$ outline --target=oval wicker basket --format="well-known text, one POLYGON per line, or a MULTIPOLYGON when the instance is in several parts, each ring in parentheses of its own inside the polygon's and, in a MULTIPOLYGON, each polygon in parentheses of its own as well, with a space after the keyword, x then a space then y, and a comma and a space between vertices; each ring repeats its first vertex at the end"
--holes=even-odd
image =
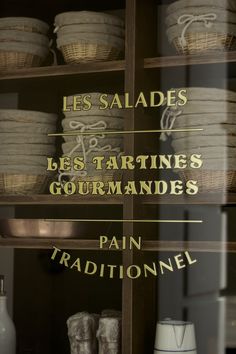
POLYGON ((0 194, 11 195, 19 195, 36 194, 40 194, 45 193, 51 178, 47 175, 30 175, 18 174, 0 173, 0 194))
POLYGON ((0 71, 12 70, 21 68, 41 66, 49 53, 49 49, 44 46, 31 43, 28 44, 23 42, 14 42, 10 42, 0 43, 0 71))
POLYGON ((115 109, 115 108, 103 110, 100 109, 99 106, 91 106, 93 107, 89 110, 73 111, 63 112, 64 116, 68 119, 76 118, 81 117, 85 118, 91 116, 98 116, 100 120, 101 119, 104 117, 110 117, 110 119, 116 118, 118 117, 121 119, 123 119, 125 114, 125 110, 123 109, 115 109))
POLYGON ((235 124, 235 113, 228 113, 224 112, 226 113, 210 113, 204 114, 204 113, 196 115, 197 114, 191 114, 181 115, 177 117, 174 124, 175 128, 183 129, 184 128, 201 128, 201 126, 218 124, 220 125, 235 124))
POLYGON ((201 155, 203 160, 216 159, 222 159, 222 161, 228 161, 227 159, 235 158, 236 154, 236 148, 234 147, 221 146, 223 147, 216 146, 212 146, 214 147, 199 147, 190 149, 189 148, 187 152, 183 150, 174 151, 176 155, 185 155, 187 154, 189 156, 195 154, 201 155))
POLYGON ((35 44, 49 48, 49 39, 47 36, 37 33, 33 33, 25 32, 17 30, 0 30, 0 42, 20 42, 27 43, 27 45, 30 43, 35 44))
MULTIPOLYGON (((221 101, 236 102, 236 92, 224 89, 222 89, 211 87, 181 87, 183 88, 178 88, 178 91, 182 90, 186 90, 187 94, 188 102, 191 101, 203 101, 201 102, 208 101, 221 101)), ((214 102, 211 103, 214 104, 214 102)))
POLYGON ((67 64, 77 64, 86 62, 107 61, 116 60, 121 58, 123 52, 119 49, 104 45, 94 44, 90 43, 78 42, 78 43, 66 45, 60 48, 62 52, 64 59, 67 64))
MULTIPOLYGON (((95 151, 106 146, 110 146, 115 149, 118 149, 123 147, 123 137, 121 136, 118 136, 114 137, 106 137, 102 139, 99 139, 98 137, 98 143, 96 147, 94 149, 95 151)), ((76 140, 76 135, 74 138, 74 141, 70 142, 67 142, 62 144, 62 149, 64 154, 70 153, 75 147, 78 144, 76 140)), ((87 136, 84 140, 84 146, 87 151, 89 148, 89 142, 90 140, 87 136)), ((79 153, 83 152, 82 146, 78 146, 77 150, 75 151, 79 153)))
POLYGON ((124 40, 118 37, 110 35, 98 33, 97 34, 91 33, 77 33, 79 34, 63 35, 62 37, 58 37, 57 41, 57 45, 59 49, 62 53, 66 63, 71 64, 77 64, 82 62, 114 60, 121 58, 124 51, 124 40))
POLYGON ((168 28, 177 24, 178 24, 179 19, 183 18, 188 24, 188 18, 190 22, 190 15, 193 22, 195 16, 202 16, 202 18, 210 16, 209 20, 214 13, 214 17, 215 19, 214 21, 212 16, 213 21, 219 22, 225 24, 235 24, 236 22, 236 18, 235 13, 231 11, 225 10, 219 8, 215 8, 207 6, 203 6, 201 7, 184 7, 180 8, 176 11, 175 12, 170 14, 166 17, 165 22, 168 28))
POLYGON ((37 124, 31 123, 22 123, 6 121, 7 122, 1 121, 0 122, 0 134, 9 132, 10 133, 20 133, 25 134, 23 133, 40 134, 49 134, 55 132, 55 126, 48 124, 43 124, 35 123, 37 124))
POLYGON ((15 155, 5 154, 0 154, 0 165, 5 165, 3 166, 10 165, 15 165, 19 163, 20 163, 25 166, 32 166, 36 165, 40 167, 43 167, 45 170, 46 172, 47 166, 47 158, 46 156, 30 155, 15 155))
POLYGON ((67 25, 60 27, 60 28, 57 33, 58 37, 69 34, 80 33, 97 33, 108 34, 116 36, 120 38, 124 38, 125 36, 125 32, 124 28, 112 25, 106 24, 75 24, 71 25, 67 25))
POLYGON ((212 22, 210 26, 206 27, 204 22, 193 22, 187 29, 187 25, 181 25, 177 24, 172 26, 167 29, 167 35, 171 44, 172 42, 176 49, 179 54, 196 54, 211 51, 228 51, 236 49, 236 26, 235 24, 216 22, 212 22))
POLYGON ((79 11, 75 12, 71 11, 73 12, 68 12, 62 13, 56 16, 55 21, 55 26, 59 28, 66 25, 81 24, 107 24, 124 28, 124 20, 116 16, 111 15, 106 13, 99 12, 85 11, 79 11))
POLYGON ((198 181, 199 193, 210 192, 214 193, 217 192, 236 191, 236 171, 234 170, 223 171, 211 170, 186 170, 178 172, 184 182, 191 180, 198 181))
MULTIPOLYGON (((198 128, 202 129, 204 129, 200 132, 201 136, 206 136, 210 139, 214 136, 219 136, 219 138, 227 139, 226 136, 236 136, 236 124, 230 125, 232 124, 214 124, 210 125, 199 125, 198 128)), ((189 132, 172 132, 172 134, 173 140, 191 137, 198 136, 199 136, 199 131, 193 131, 189 132)))
POLYGON ((180 43, 179 38, 175 39, 173 43, 178 53, 186 55, 192 55, 204 52, 211 51, 226 51, 235 50, 236 46, 236 37, 229 34, 213 33, 195 33, 191 32, 193 33, 188 33, 185 37, 186 41, 186 45, 184 46, 180 43))
POLYGON ((56 114, 42 112, 38 111, 34 111, 15 109, 0 109, 0 121, 4 121, 2 122, 8 121, 24 123, 33 123, 48 124, 55 125, 58 118, 56 114))
MULTIPOLYGON (((40 144, 45 145, 50 144, 54 144, 56 139, 55 137, 50 137, 45 134, 38 134, 32 133, 34 134, 28 133, 12 133, 14 132, 8 133, 4 133, 0 132, 0 138, 1 144, 15 144, 17 140, 18 145, 19 144, 23 144, 27 141, 28 144, 40 144)), ((0 153, 1 155, 1 151, 0 149, 0 153)))
POLYGON ((1 153, 6 153, 18 155, 31 155, 48 156, 52 156, 56 153, 56 148, 53 143, 49 144, 40 144, 42 143, 34 144, 36 143, 28 144, 22 144, 21 139, 20 137, 19 141, 15 141, 15 143, 13 144, 1 144, 1 153))
POLYGON ((189 7, 195 7, 200 8, 198 7, 206 6, 214 8, 217 8, 225 10, 236 11, 236 5, 235 0, 185 0, 179 0, 170 4, 167 9, 167 14, 170 14, 177 11, 181 8, 186 8, 186 12, 187 11, 189 7))
MULTIPOLYGON (((186 105, 184 106, 178 107, 177 111, 181 112, 181 116, 177 116, 182 118, 184 118, 184 115, 194 115, 194 113, 197 118, 197 115, 207 114, 216 113, 214 114, 223 113, 232 113, 236 114, 236 103, 233 103, 225 101, 202 101, 198 100, 200 101, 188 101, 186 105)), ((176 108, 169 108, 174 112, 176 112, 176 108)))
POLYGON ((233 136, 228 136, 225 134, 221 136, 204 136, 200 135, 196 136, 190 136, 183 138, 176 139, 172 140, 172 147, 173 147, 175 151, 180 151, 197 148, 200 147, 210 147, 215 146, 228 147, 226 146, 232 147, 236 147, 236 138, 233 136))
POLYGON ((26 32, 39 33, 44 34, 46 35, 49 29, 49 25, 46 23, 40 20, 32 18, 22 17, 3 17, 5 18, 0 18, 0 29, 18 30, 26 32))
MULTIPOLYGON (((71 122, 75 122, 80 123, 86 126, 98 124, 100 121, 103 125, 104 122, 106 127, 105 129, 107 129, 111 131, 122 130, 124 127, 124 123, 123 119, 117 118, 110 119, 110 117, 108 117, 90 116, 83 119, 83 117, 74 118, 70 119, 63 119, 62 121, 62 125, 65 132, 73 131, 74 130, 70 127, 71 122)), ((97 131, 100 131, 98 125, 97 126, 97 131)))

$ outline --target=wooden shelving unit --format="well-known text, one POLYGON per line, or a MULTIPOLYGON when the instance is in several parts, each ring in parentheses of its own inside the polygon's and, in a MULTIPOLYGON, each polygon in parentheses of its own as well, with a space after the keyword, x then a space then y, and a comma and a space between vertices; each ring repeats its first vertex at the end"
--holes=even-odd
MULTIPOLYGON (((157 20, 157 2, 153 0, 126 0, 126 57, 122 60, 111 62, 82 64, 74 66, 64 65, 27 69, 6 73, 0 73, 1 92, 19 92, 21 108, 41 109, 40 103, 35 101, 34 92, 40 92, 42 110, 51 111, 55 108, 60 111, 58 96, 65 92, 75 93, 77 89, 83 92, 83 88, 96 90, 96 82, 108 91, 122 90, 129 93, 132 98, 140 91, 148 91, 159 86, 160 73, 162 69, 184 68, 188 71, 190 67, 236 62, 236 52, 190 56, 157 56, 156 46, 157 20), (48 92, 54 90, 52 96, 48 97, 48 92), (29 94, 29 98, 24 97, 29 94)), ((236 193, 221 194, 214 193, 188 197, 184 196, 178 197, 163 196, 137 197, 92 197, 37 195, 23 196, 12 196, 0 195, 0 202, 1 210, 9 208, 20 210, 24 207, 37 207, 41 210, 46 206, 58 206, 67 208, 78 207, 85 207, 116 206, 123 209, 123 219, 140 219, 144 210, 146 217, 157 219, 156 208, 163 205, 172 206, 232 206, 236 206, 236 193)), ((122 354, 149 354, 153 352, 153 341, 157 307, 156 288, 156 279, 132 281, 126 277, 122 282, 122 293, 121 297, 123 315, 122 334, 122 354)), ((236 243, 223 241, 159 241, 158 236, 158 231, 153 224, 147 229, 145 225, 140 225, 124 222, 123 235, 143 235, 142 253, 135 250, 124 250, 116 251, 122 258, 122 265, 140 264, 149 259, 150 254, 162 252, 179 252, 188 251, 205 254, 212 253, 223 253, 236 254, 236 243)), ((87 235, 86 239, 46 239, 28 238, 24 239, 10 238, 0 238, 0 247, 24 250, 50 250, 54 246, 67 250, 76 250, 80 252, 90 251, 96 253, 100 253, 99 241, 91 238, 87 235)), ((154 127, 153 120, 148 121, 143 111, 132 109, 126 111, 125 124, 125 130, 137 130, 154 127)), ((142 152, 147 143, 147 139, 141 135, 134 135, 125 136, 125 153, 132 155, 142 152)), ((98 10, 109 7, 110 1, 100 1, 93 5, 98 10)), ((135 171, 125 175, 124 179, 135 178, 135 171)), ((45 6, 62 8, 55 1, 53 5, 43 4, 45 6)), ((41 14, 42 18, 47 8, 43 8, 41 14)))
MULTIPOLYGON (((17 249, 46 249, 51 250, 54 246, 62 250, 65 249, 85 251, 101 251, 98 240, 84 239, 54 239, 26 238, 9 238, 11 237, 3 238, 0 238, 0 247, 12 248, 13 247, 17 249)), ((190 252, 213 253, 236 253, 236 242, 196 241, 190 241, 192 242, 184 241, 143 241, 142 246, 142 252, 183 252, 187 251, 190 252)), ((118 242, 120 248, 119 250, 114 248, 110 250, 108 246, 103 248, 103 251, 122 252, 122 241, 118 242)))
POLYGON ((41 79, 51 79, 61 77, 67 77, 81 75, 85 75, 101 73, 124 72, 125 68, 125 60, 118 60, 120 61, 101 62, 76 65, 67 65, 49 66, 32 68, 20 69, 6 73, 0 73, 0 81, 14 80, 41 79))
MULTIPOLYGON (((47 80, 50 79, 67 77, 102 73, 103 74, 116 72, 121 73, 125 71, 126 64, 124 59, 119 61, 103 62, 74 65, 67 65, 49 66, 14 70, 7 73, 0 73, 0 82, 5 81, 18 80, 43 79, 47 80)), ((152 69, 173 67, 197 65, 202 65, 226 63, 236 63, 236 51, 231 52, 227 52, 197 55, 181 56, 169 56, 148 58, 144 58, 143 65, 143 69, 152 69)))
POLYGON ((118 196, 112 197, 107 197, 104 204, 104 197, 100 196, 80 196, 82 197, 74 196, 63 196, 41 195, 28 195, 26 196, 0 196, 0 206, 8 206, 31 205, 99 205, 103 204, 112 205, 123 205, 123 197, 118 196))
MULTIPOLYGON (((125 200, 132 199, 131 195, 127 197, 121 196, 106 196, 106 199, 102 196, 54 196, 44 194, 46 195, 9 196, 5 195, 0 196, 0 206, 17 206, 54 205, 66 206, 75 205, 112 205, 123 206, 125 200)), ((151 196, 137 197, 133 198, 138 205, 219 205, 234 206, 236 203, 236 193, 220 194, 209 193, 211 194, 204 194, 190 197, 188 196, 151 196)))

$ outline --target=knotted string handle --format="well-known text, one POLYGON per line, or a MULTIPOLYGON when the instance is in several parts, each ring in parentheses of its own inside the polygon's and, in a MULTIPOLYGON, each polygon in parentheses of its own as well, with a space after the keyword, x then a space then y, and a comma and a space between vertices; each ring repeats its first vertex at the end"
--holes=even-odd
POLYGON ((182 31, 181 36, 179 39, 181 46, 184 47, 187 45, 186 37, 186 33, 190 26, 195 22, 203 22, 206 28, 210 28, 213 26, 213 22, 217 19, 217 15, 214 13, 207 13, 209 14, 196 15, 188 14, 184 14, 179 17, 177 23, 180 25, 185 25, 182 31))
MULTIPOLYGON (((179 116, 182 114, 182 110, 179 109, 178 101, 177 103, 176 101, 176 105, 172 107, 168 107, 168 105, 163 112, 161 119, 160 125, 162 130, 169 130, 173 129, 175 122, 178 116, 179 116)), ((171 133, 172 132, 163 132, 162 134, 161 132, 160 139, 162 141, 166 141, 169 135, 170 137, 171 133)))
MULTIPOLYGON (((101 120, 96 123, 92 124, 83 124, 82 122, 72 121, 69 124, 70 129, 78 132, 76 139, 76 143, 68 155, 69 158, 76 152, 78 148, 82 147, 82 152, 85 165, 87 164, 87 159, 88 155, 92 152, 105 152, 109 151, 111 152, 120 153, 120 148, 114 148, 110 145, 102 146, 104 147, 99 147, 100 139, 105 139, 105 134, 99 133, 107 129, 107 123, 101 120), (91 135, 88 141, 88 148, 86 151, 85 142, 85 136, 83 133, 91 131, 91 135)), ((77 177, 87 177, 87 168, 83 171, 76 171, 73 169, 69 172, 64 172, 59 170, 58 181, 63 185, 63 177, 71 177, 73 182, 77 177)))

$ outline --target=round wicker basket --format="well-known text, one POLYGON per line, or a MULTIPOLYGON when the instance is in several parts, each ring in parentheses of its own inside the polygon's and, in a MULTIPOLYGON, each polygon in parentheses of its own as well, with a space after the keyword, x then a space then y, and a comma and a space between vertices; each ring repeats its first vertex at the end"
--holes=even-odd
POLYGON ((22 32, 24 31, 14 30, 0 30, 0 42, 20 42, 27 43, 27 45, 31 44, 36 44, 40 46, 44 46, 48 48, 49 48, 49 38, 46 36, 38 33, 22 32))
POLYGON ((214 101, 221 101, 236 102, 236 92, 230 90, 211 87, 183 87, 178 89, 178 91, 182 90, 186 90, 187 94, 188 102, 191 101, 203 101, 201 102, 208 101, 213 101, 212 104, 214 104, 214 101))
POLYGON ((112 25, 106 24, 74 24, 72 25, 67 25, 60 27, 60 28, 57 33, 59 37, 67 34, 76 33, 100 33, 113 35, 122 38, 126 37, 125 36, 125 32, 124 28, 112 25))
POLYGON ((184 182, 191 180, 198 181, 199 192, 210 192, 214 193, 217 192, 236 191, 236 171, 232 170, 225 171, 209 170, 187 170, 181 171, 179 173, 184 182))
MULTIPOLYGON (((28 144, 40 144, 44 145, 51 144, 55 144, 56 137, 50 137, 45 134, 25 133, 15 133, 11 132, 5 133, 0 132, 0 138, 1 144, 17 144, 23 144, 27 141, 28 144)), ((1 155, 1 151, 0 149, 0 153, 1 155)))
POLYGON ((65 60, 69 64, 75 64, 83 62, 96 61, 102 61, 119 59, 124 51, 125 44, 123 39, 112 35, 99 33, 72 33, 70 34, 64 35, 57 38, 57 45, 60 51, 61 50, 65 60))
POLYGON ((167 9, 167 14, 170 14, 175 12, 182 8, 185 8, 187 12, 189 7, 193 7, 200 8, 204 6, 221 9, 224 10, 236 11, 236 5, 235 0, 207 0, 207 3, 206 0, 179 0, 170 4, 167 9))
POLYGON ((55 126, 49 124, 31 123, 22 123, 6 121, 7 122, 1 121, 0 122, 0 132, 3 133, 20 133, 25 134, 23 133, 40 134, 47 134, 54 133, 55 131, 55 126))
POLYGON ((85 62, 108 61, 115 60, 121 58, 122 54, 121 50, 108 45, 104 45, 82 42, 83 41, 72 44, 65 45, 60 48, 62 52, 64 59, 67 64, 77 64, 85 62))
POLYGON ((48 113, 37 111, 22 110, 16 109, 0 109, 0 121, 6 122, 7 121, 17 122, 24 123, 34 123, 47 124, 54 125, 56 124, 57 116, 56 114, 48 113))
MULTIPOLYGON (((121 136, 117 136, 115 137, 106 137, 102 139, 97 138, 98 142, 97 145, 93 148, 96 152, 98 150, 96 149, 101 149, 107 146, 109 146, 113 149, 123 148, 123 137, 121 136)), ((77 145, 76 136, 75 136, 73 141, 67 142, 62 144, 62 149, 64 154, 70 153, 75 147, 77 145)), ((84 140, 84 147, 86 150, 90 149, 90 138, 86 137, 84 140)), ((81 153, 83 152, 82 145, 81 145, 77 147, 76 152, 81 153)))
POLYGON ((122 130, 124 127, 124 120, 120 118, 114 118, 103 116, 105 117, 99 116, 89 116, 87 117, 83 117, 67 118, 62 120, 62 125, 65 132, 72 131, 71 126, 70 127, 71 122, 76 122, 86 126, 91 125, 97 125, 97 131, 101 131, 99 129, 99 125, 96 124, 100 123, 98 122, 105 123, 107 129, 111 131, 115 130, 122 130))
POLYGON ((208 32, 200 33, 196 32, 192 32, 185 35, 186 45, 183 46, 178 37, 173 42, 173 43, 178 53, 186 55, 192 55, 208 51, 228 51, 236 49, 236 37, 232 35, 228 34, 224 34, 215 32, 216 33, 206 33, 208 32))
POLYGON ((5 29, 14 30, 18 30, 26 32, 39 33, 46 35, 49 29, 49 25, 46 23, 40 20, 32 18, 22 17, 3 17, 5 18, 0 18, 0 30, 5 29))
POLYGON ((19 68, 34 67, 41 66, 49 53, 49 49, 44 46, 31 43, 9 41, 9 42, 0 43, 0 71, 19 69, 19 68))
POLYGON ((28 53, 8 51, 0 51, 0 71, 2 71, 16 69, 41 66, 43 62, 42 58, 38 56, 28 53))
POLYGON ((214 12, 214 7, 211 13, 205 14, 204 11, 199 10, 199 12, 187 13, 178 17, 178 21, 176 24, 172 25, 167 28, 167 35, 170 43, 173 43, 180 55, 181 54, 194 54, 211 51, 225 51, 234 50, 236 47, 236 24, 229 21, 225 22, 220 22, 220 20, 214 12))
POLYGON ((71 11, 73 12, 68 12, 62 13, 56 16, 55 21, 55 26, 59 28, 66 25, 83 24, 107 24, 119 27, 124 27, 124 20, 116 16, 111 15, 106 13, 99 12, 85 11, 79 11, 75 12, 71 11))
POLYGON ((18 174, 0 173, 0 194, 11 195, 18 195, 37 194, 41 194, 45 192, 50 181, 50 177, 47 175, 32 175, 18 174))

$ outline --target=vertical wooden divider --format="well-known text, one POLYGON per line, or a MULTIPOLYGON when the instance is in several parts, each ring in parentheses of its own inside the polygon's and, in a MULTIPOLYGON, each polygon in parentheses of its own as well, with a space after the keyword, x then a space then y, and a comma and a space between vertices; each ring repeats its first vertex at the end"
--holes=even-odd
MULTIPOLYGON (((145 91, 148 87, 147 80, 144 69, 144 57, 155 55, 155 35, 153 31, 155 27, 156 10, 156 4, 154 0, 126 0, 126 59, 125 82, 125 92, 130 93, 130 100, 134 101, 140 91, 145 91)), ((145 354, 149 352, 153 346, 151 333, 154 329, 155 314, 153 313, 155 292, 155 281, 142 278, 134 280, 125 277, 123 281, 123 315, 122 338, 122 354, 145 354)), ((127 109, 125 119, 125 130, 134 130, 144 129, 147 127, 144 123, 144 114, 143 109, 127 109)), ((144 218, 142 210, 135 197, 127 196, 124 201, 123 215, 124 219, 137 219, 144 218)), ((134 156, 142 152, 144 137, 139 134, 129 134, 125 136, 125 154, 134 156)), ((123 250, 123 264, 125 268, 131 265, 138 265, 142 266, 148 256, 145 252, 134 250, 123 250)), ((128 223, 124 223, 123 230, 123 236, 140 236, 145 238, 145 229, 147 225, 128 223)), ((124 178, 124 182, 139 179, 135 171, 126 171, 124 178)))

